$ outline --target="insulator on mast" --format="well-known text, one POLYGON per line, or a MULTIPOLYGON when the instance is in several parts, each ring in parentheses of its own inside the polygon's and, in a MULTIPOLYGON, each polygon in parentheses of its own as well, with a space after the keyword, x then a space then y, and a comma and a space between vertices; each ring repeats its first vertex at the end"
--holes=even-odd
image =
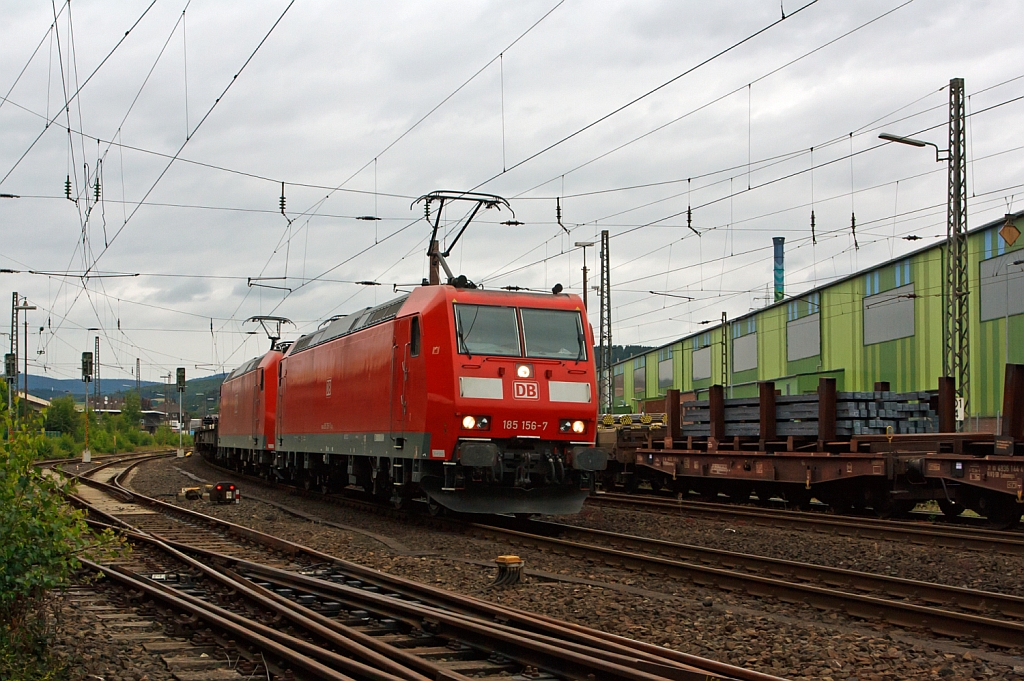
POLYGON ((101 195, 101 186, 100 181, 98 175, 95 180, 94 187, 94 198, 95 202, 99 202, 101 195))
POLYGON ((71 194, 71 184, 70 175, 68 175, 65 182, 65 194, 67 199, 70 200, 72 199, 71 194))
POLYGON ((285 184, 283 181, 281 184, 281 194, 279 202, 280 211, 283 216, 285 213, 286 205, 285 188, 285 184))

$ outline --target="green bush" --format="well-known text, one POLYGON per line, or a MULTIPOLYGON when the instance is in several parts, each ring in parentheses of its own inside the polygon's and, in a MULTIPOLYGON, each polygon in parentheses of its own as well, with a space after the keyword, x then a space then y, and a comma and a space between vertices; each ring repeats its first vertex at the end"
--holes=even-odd
POLYGON ((33 466, 41 450, 52 446, 53 441, 39 435, 43 423, 37 418, 23 420, 18 431, 14 429, 8 414, 4 412, 0 418, 0 429, 9 434, 0 447, 0 679, 57 679, 61 672, 45 654, 48 633, 45 598, 48 591, 66 586, 80 565, 79 556, 101 557, 112 555, 121 548, 120 541, 109 531, 99 535, 94 535, 84 521, 84 513, 75 510, 64 501, 62 494, 72 486, 61 478, 44 474, 33 466))

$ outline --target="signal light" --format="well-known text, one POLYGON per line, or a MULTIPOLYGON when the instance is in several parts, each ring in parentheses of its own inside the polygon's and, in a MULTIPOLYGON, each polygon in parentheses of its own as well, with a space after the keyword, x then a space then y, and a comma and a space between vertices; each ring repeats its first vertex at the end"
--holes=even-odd
POLYGON ((518 377, 523 379, 532 378, 534 374, 533 364, 516 364, 516 372, 518 377))

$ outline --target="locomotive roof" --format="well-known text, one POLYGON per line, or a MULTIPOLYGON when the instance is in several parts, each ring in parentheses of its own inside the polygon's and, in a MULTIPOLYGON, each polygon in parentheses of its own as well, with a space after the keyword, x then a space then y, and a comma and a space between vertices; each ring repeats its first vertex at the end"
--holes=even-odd
POLYGON ((405 295, 376 307, 368 307, 361 311, 339 317, 323 328, 313 333, 301 337, 295 343, 289 354, 295 354, 320 344, 395 318, 409 296, 405 295))
MULTIPOLYGON (((377 306, 364 308, 363 310, 333 318, 327 325, 313 333, 302 336, 296 341, 288 354, 293 355, 321 344, 396 318, 402 307, 412 294, 407 294, 377 306)), ((417 297, 424 291, 430 291, 427 295, 456 297, 463 295, 472 298, 480 295, 501 297, 514 300, 529 296, 551 300, 573 297, 569 294, 556 296, 548 292, 491 290, 479 289, 459 289, 446 285, 439 286, 422 286, 415 289, 417 297)))
POLYGON ((232 371, 223 381, 225 383, 257 369, 262 362, 263 359, 272 352, 280 352, 279 350, 275 349, 252 359, 241 365, 232 371))

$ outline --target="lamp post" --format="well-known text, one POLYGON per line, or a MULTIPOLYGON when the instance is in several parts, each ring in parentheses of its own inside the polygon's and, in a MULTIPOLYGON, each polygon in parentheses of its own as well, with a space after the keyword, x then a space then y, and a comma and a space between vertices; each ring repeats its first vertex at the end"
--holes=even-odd
POLYGON ((583 249, 583 266, 582 270, 583 276, 583 301, 585 310, 588 308, 588 272, 586 256, 586 249, 595 245, 595 242, 575 242, 575 246, 583 249))
POLYGON ((37 309, 37 307, 32 305, 28 305, 26 298, 23 298, 21 304, 14 307, 16 314, 23 311, 27 314, 24 315, 24 375, 23 381, 24 391, 24 395, 27 409, 28 394, 27 390, 28 384, 28 369, 27 365, 28 359, 28 342, 27 311, 37 309))
POLYGON ((932 142, 881 132, 879 139, 920 148, 930 146, 935 149, 937 162, 948 161, 947 194, 947 245, 944 265, 943 352, 943 375, 954 379, 959 398, 962 402, 965 419, 969 416, 970 379, 969 304, 967 218, 966 137, 965 125, 964 82, 962 78, 952 78, 949 84, 949 104, 948 147, 942 150, 932 142))

